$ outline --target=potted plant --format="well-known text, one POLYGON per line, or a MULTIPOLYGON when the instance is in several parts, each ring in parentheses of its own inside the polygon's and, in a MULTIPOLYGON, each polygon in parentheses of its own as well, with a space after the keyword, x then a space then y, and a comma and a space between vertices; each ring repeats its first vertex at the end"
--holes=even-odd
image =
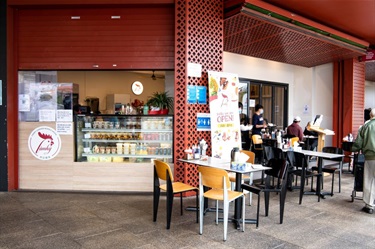
POLYGON ((147 106, 148 105, 151 107, 149 113, 150 114, 159 114, 164 115, 168 114, 169 110, 173 108, 173 97, 169 96, 167 92, 154 92, 149 98, 147 102, 147 106))

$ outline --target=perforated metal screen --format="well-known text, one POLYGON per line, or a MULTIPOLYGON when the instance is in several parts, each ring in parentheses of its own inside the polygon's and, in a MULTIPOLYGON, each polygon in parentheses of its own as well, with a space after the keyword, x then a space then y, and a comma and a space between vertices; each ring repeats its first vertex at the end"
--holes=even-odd
POLYGON ((281 62, 291 64, 307 67, 311 67, 335 61, 342 60, 359 56, 364 54, 355 50, 351 50, 345 46, 341 46, 333 42, 326 41, 302 32, 297 31, 261 19, 248 14, 240 13, 228 18, 224 20, 224 50, 230 52, 281 62))
MULTIPOLYGON (((197 186, 198 184, 198 176, 197 167, 192 165, 181 163, 176 160, 184 156, 184 149, 198 143, 199 139, 203 138, 211 145, 211 136, 210 132, 197 131, 196 123, 197 113, 209 113, 209 104, 187 104, 187 98, 186 93, 187 85, 208 86, 207 73, 208 70, 217 71, 222 71, 223 49, 223 5, 222 1, 216 0, 176 0, 175 21, 176 25, 175 42, 175 116, 174 139, 175 151, 174 156, 175 168, 174 172, 176 180, 197 186), (186 66, 187 62, 198 63, 202 65, 202 77, 199 78, 187 76, 187 70, 186 66)), ((211 156, 211 148, 206 152, 211 156)))

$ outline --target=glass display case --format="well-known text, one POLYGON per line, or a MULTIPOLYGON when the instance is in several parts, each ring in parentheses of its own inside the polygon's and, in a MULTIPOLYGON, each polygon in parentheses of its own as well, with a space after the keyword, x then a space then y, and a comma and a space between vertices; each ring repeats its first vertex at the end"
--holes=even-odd
POLYGON ((172 162, 173 154, 173 116, 169 115, 158 116, 136 115, 76 115, 75 129, 76 153, 75 158, 77 162, 97 162, 130 163, 140 163, 151 162, 152 159, 158 159, 167 162, 172 162))

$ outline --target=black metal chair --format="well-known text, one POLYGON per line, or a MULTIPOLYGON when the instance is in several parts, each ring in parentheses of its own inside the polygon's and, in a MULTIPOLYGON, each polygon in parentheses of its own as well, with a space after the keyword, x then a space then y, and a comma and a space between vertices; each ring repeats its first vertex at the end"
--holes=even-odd
MULTIPOLYGON (((342 174, 343 156, 339 158, 331 159, 327 160, 323 160, 322 172, 324 173, 328 173, 332 175, 332 180, 331 191, 330 195, 333 196, 334 182, 334 176, 336 171, 339 170, 339 191, 337 192, 341 193, 341 178, 342 174), (325 164, 328 160, 329 164, 325 164)), ((343 154, 343 150, 341 148, 333 147, 323 147, 322 152, 328 153, 339 154, 343 154)), ((313 170, 317 171, 319 169, 316 167, 312 167, 312 171, 313 170)), ((323 181, 321 181, 322 185, 323 188, 323 181)))
POLYGON ((288 162, 284 159, 279 159, 273 158, 268 161, 267 166, 273 168, 266 171, 266 175, 265 186, 261 187, 257 186, 252 186, 248 184, 241 184, 243 190, 246 190, 254 194, 258 195, 257 209, 256 226, 257 228, 259 225, 259 221, 260 199, 260 194, 264 192, 265 204, 265 216, 268 216, 269 210, 269 199, 270 192, 275 192, 279 194, 280 198, 280 224, 283 224, 283 219, 285 202, 286 194, 286 185, 288 162), (277 180, 277 184, 273 186, 271 184, 271 177, 277 180))
MULTIPOLYGON (((287 159, 289 163, 290 164, 295 168, 291 170, 290 169, 289 174, 292 174, 296 176, 295 188, 297 188, 297 178, 299 175, 300 179, 300 185, 298 188, 300 189, 299 204, 302 204, 302 199, 304 194, 306 193, 305 188, 306 180, 315 176, 320 178, 322 174, 317 172, 317 171, 310 170, 308 167, 308 161, 307 156, 300 152, 292 151, 288 151, 287 154, 287 159)), ((316 193, 313 189, 313 181, 311 181, 311 191, 308 192, 308 194, 316 194, 316 193)), ((318 194, 318 201, 320 200, 320 196, 318 194)))
MULTIPOLYGON (((349 142, 346 141, 342 142, 342 146, 341 147, 344 153, 345 153, 344 160, 345 158, 349 160, 348 165, 348 170, 350 173, 350 169, 352 164, 351 165, 352 160, 354 157, 351 150, 352 150, 353 142, 349 142)), ((353 171, 351 172, 354 172, 354 168, 353 171)))

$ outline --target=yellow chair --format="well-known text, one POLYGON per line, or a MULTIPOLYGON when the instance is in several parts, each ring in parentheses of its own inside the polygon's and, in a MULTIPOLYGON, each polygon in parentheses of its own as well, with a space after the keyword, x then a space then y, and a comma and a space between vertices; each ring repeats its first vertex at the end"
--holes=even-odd
POLYGON ((290 144, 293 148, 295 142, 299 143, 299 137, 294 137, 290 139, 290 144))
MULTIPOLYGON (((183 215, 183 202, 182 193, 190 191, 196 191, 196 205, 198 208, 198 188, 179 182, 173 182, 173 176, 170 167, 167 163, 158 160, 154 160, 154 179, 153 208, 153 221, 156 222, 157 218, 158 207, 160 195, 160 190, 167 191, 167 200, 166 198, 167 206, 167 229, 171 228, 170 227, 171 218, 173 203, 173 198, 175 194, 180 194, 180 199, 181 203, 180 207, 181 211, 181 215, 183 215), (160 185, 159 179, 167 182, 166 184, 160 185)), ((196 215, 196 221, 198 224, 198 209, 196 215)))
POLYGON ((226 241, 227 237, 228 216, 229 208, 229 203, 241 197, 243 198, 242 203, 242 232, 245 228, 245 201, 244 196, 245 196, 242 192, 232 191, 230 189, 230 184, 229 177, 227 171, 220 169, 210 167, 206 167, 198 166, 199 176, 199 214, 200 212, 199 220, 200 224, 199 229, 199 234, 203 234, 203 222, 204 202, 204 198, 216 200, 216 224, 218 224, 218 201, 223 201, 223 209, 224 235, 223 240, 226 241), (204 193, 203 186, 210 188, 211 189, 205 192, 204 193))
MULTIPOLYGON (((250 151, 245 150, 241 150, 240 152, 245 154, 250 157, 249 158, 247 161, 247 163, 255 164, 255 153, 250 151)), ((242 177, 242 183, 245 181, 249 181, 250 186, 251 185, 253 181, 253 173, 249 173, 251 174, 244 174, 242 177)), ((228 173, 231 184, 231 189, 234 190, 235 188, 236 177, 235 173, 228 173)), ((250 191, 249 196, 249 205, 253 204, 252 203, 252 194, 250 191)))
POLYGON ((256 135, 252 135, 252 140, 254 154, 255 152, 259 161, 259 163, 262 163, 263 159, 263 141, 260 135, 254 134, 256 135))

